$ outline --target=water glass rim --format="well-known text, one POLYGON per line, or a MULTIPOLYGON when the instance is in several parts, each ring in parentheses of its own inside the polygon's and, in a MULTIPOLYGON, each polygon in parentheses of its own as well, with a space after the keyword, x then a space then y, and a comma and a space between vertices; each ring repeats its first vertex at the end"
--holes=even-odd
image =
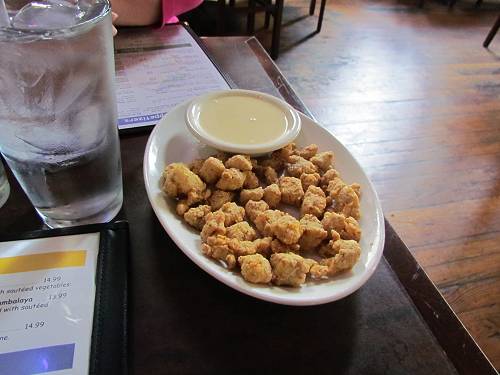
POLYGON ((56 39, 59 37, 66 37, 80 34, 97 24, 111 12, 111 6, 109 0, 100 0, 97 2, 105 5, 102 12, 94 18, 85 21, 72 26, 55 29, 37 29, 19 28, 7 27, 9 28, 0 27, 0 43, 2 40, 2 34, 6 35, 8 40, 12 38, 13 40, 20 39, 27 39, 31 40, 33 37, 35 40, 52 39, 56 39))

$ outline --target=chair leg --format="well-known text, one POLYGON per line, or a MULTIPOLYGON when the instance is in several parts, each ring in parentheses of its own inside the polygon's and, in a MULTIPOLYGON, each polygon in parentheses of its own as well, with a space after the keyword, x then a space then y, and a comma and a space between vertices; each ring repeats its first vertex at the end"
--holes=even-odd
POLYGON ((484 0, 477 0, 475 6, 477 8, 479 8, 481 5, 483 1, 484 0))
POLYGON ((489 32, 483 44, 484 47, 487 48, 493 39, 500 28, 500 15, 499 15, 495 23, 489 32))
POLYGON ((280 37, 282 20, 283 6, 284 0, 276 0, 275 11, 274 9, 273 31, 271 49, 271 55, 272 59, 278 58, 279 54, 280 37))
POLYGON ((309 15, 314 15, 315 8, 316 2, 316 0, 311 0, 310 5, 309 11, 309 15))
POLYGON ((265 15, 264 28, 267 29, 269 28, 270 23, 270 19, 271 13, 267 11, 266 11, 265 15))
POLYGON ((248 8, 247 25, 247 34, 249 35, 253 35, 255 30, 255 21, 256 5, 256 1, 254 0, 249 0, 248 4, 248 8))
POLYGON ((456 2, 456 0, 448 0, 448 8, 449 10, 453 9, 454 6, 456 2))
POLYGON ((235 0, 229 0, 229 5, 230 7, 234 7, 235 5, 235 0))
POLYGON ((225 4, 225 0, 217 0, 217 6, 216 25, 216 29, 217 35, 224 35, 224 20, 225 4))
MULTIPOLYGON (((265 13, 265 17, 264 28, 267 29, 269 28, 271 15, 271 11, 266 9, 265 13)), ((266 8, 272 6, 272 0, 266 0, 265 2, 266 8)))
POLYGON ((320 10, 319 15, 318 22, 317 26, 316 33, 320 33, 322 26, 323 18, 326 4, 326 0, 321 0, 320 10))

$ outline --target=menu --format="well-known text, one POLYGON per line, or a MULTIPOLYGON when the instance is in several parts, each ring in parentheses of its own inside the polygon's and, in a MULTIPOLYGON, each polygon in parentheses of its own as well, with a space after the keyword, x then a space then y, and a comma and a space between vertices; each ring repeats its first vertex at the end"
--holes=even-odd
POLYGON ((100 234, 98 233, 76 235, 5 242, 0 242, 0 374, 25 374, 54 372, 58 374, 88 374, 95 295, 95 276, 100 234))
POLYGON ((154 30, 149 29, 142 32, 137 30, 132 32, 120 31, 115 39, 115 57, 118 112, 118 127, 122 129, 152 125, 156 124, 164 114, 180 103, 213 90, 230 89, 229 84, 187 29, 181 24, 173 24, 154 30))

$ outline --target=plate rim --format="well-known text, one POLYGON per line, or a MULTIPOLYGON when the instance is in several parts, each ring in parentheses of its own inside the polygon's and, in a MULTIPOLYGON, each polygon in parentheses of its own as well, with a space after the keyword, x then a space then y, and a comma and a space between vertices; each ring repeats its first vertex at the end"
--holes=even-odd
POLYGON ((363 286, 370 278, 377 268, 382 257, 385 241, 385 229, 384 216, 380 200, 372 182, 358 161, 345 145, 328 129, 322 126, 316 121, 299 111, 299 115, 324 130, 342 146, 365 176, 370 187, 374 195, 375 200, 377 224, 380 228, 373 242, 378 242, 372 262, 359 279, 355 280, 353 285, 340 293, 331 295, 309 298, 298 299, 283 295, 268 295, 259 293, 257 289, 251 288, 243 288, 239 285, 231 280, 221 276, 222 274, 207 267, 192 254, 188 251, 184 251, 182 241, 173 232, 171 228, 160 219, 161 215, 158 208, 153 202, 153 198, 151 188, 153 181, 150 181, 147 171, 150 163, 150 153, 151 145, 154 141, 157 134, 163 126, 167 126, 165 122, 169 115, 182 107, 187 107, 191 100, 189 100, 178 105, 162 117, 162 118, 155 126, 149 136, 145 148, 143 162, 143 175, 146 191, 151 208, 152 207, 157 219, 170 238, 183 253, 200 268, 218 281, 235 290, 252 297, 269 302, 283 305, 298 306, 311 306, 324 304, 342 299, 355 292, 363 286))

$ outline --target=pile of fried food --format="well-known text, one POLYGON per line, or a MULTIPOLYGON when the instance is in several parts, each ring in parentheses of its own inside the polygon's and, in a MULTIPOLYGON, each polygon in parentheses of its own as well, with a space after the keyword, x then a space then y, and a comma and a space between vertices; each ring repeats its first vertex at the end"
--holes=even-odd
POLYGON ((359 203, 361 187, 357 184, 346 185, 334 167, 334 155, 332 151, 320 152, 314 143, 300 150, 292 143, 264 158, 251 158, 246 155, 229 155, 221 153, 205 159, 194 160, 191 164, 173 163, 167 166, 163 173, 163 191, 177 202, 176 211, 187 223, 201 232, 202 252, 207 256, 224 262, 228 269, 240 268, 243 278, 252 283, 273 284, 297 287, 306 281, 307 276, 313 279, 323 279, 352 268, 360 257, 360 245, 361 230, 358 221, 360 217, 359 203), (299 219, 282 210, 286 205, 299 208, 299 219))

